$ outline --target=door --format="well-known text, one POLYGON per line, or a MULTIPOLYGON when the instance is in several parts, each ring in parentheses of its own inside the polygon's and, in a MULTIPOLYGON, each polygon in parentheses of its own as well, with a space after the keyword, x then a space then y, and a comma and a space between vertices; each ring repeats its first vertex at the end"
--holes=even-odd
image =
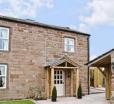
POLYGON ((55 70, 54 73, 54 85, 56 86, 57 92, 57 96, 64 96, 64 91, 65 93, 64 88, 64 81, 65 83, 64 79, 65 75, 64 77, 64 71, 62 70, 55 70))

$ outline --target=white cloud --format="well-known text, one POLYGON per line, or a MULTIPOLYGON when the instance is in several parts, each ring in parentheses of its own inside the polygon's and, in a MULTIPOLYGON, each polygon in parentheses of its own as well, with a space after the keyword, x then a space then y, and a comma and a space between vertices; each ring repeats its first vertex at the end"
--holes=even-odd
POLYGON ((72 29, 77 30, 77 26, 75 25, 69 25, 68 27, 72 29))
POLYGON ((79 30, 77 31, 85 32, 86 34, 87 30, 86 25, 84 24, 80 24, 79 29, 78 26, 74 25, 69 25, 70 28, 74 30, 79 30))
POLYGON ((0 0, 0 6, 4 5, 3 4, 7 5, 7 8, 5 7, 1 9, 0 14, 5 15, 19 17, 29 16, 30 17, 34 17, 38 14, 39 10, 40 9, 44 7, 45 8, 52 8, 53 6, 53 0, 0 0))
POLYGON ((83 23, 84 27, 86 27, 84 26, 89 27, 103 25, 107 24, 108 25, 114 25, 114 0, 90 0, 87 4, 87 8, 89 9, 85 9, 89 11, 86 11, 86 12, 90 11, 89 12, 90 14, 85 16, 81 15, 83 16, 80 16, 81 23, 79 27, 79 28, 83 28, 83 26, 81 26, 83 23))
POLYGON ((87 24, 81 23, 79 25, 79 31, 86 32, 88 31, 88 29, 86 25, 87 24))

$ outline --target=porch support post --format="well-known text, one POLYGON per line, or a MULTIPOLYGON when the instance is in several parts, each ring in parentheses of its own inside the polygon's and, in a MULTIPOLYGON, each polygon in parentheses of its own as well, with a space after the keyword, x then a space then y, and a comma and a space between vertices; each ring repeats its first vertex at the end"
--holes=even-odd
POLYGON ((105 70, 106 74, 106 99, 109 100, 111 99, 111 70, 108 65, 106 68, 106 72, 105 70))
POLYGON ((47 98, 49 98, 49 69, 47 69, 46 72, 47 77, 46 80, 46 88, 47 94, 47 98))
POLYGON ((77 95, 79 84, 79 69, 77 67, 76 72, 76 97, 77 95))
POLYGON ((74 77, 73 72, 74 70, 71 70, 71 96, 73 96, 73 77, 74 79, 73 75, 74 77))
POLYGON ((52 66, 51 71, 51 95, 52 97, 52 92, 54 85, 54 68, 52 66))

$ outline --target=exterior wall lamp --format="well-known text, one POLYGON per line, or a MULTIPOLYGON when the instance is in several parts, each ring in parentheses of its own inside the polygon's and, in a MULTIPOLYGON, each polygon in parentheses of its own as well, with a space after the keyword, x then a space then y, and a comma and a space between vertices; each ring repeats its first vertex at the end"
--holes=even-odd
POLYGON ((112 71, 114 74, 114 62, 112 62, 112 71))

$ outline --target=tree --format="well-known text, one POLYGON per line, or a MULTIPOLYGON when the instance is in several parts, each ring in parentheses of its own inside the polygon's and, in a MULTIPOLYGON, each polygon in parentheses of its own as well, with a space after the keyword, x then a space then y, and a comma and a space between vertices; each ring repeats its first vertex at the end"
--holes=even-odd
POLYGON ((78 90, 77 96, 80 100, 82 97, 82 89, 81 84, 80 82, 78 90))
POLYGON ((50 99, 54 102, 56 102, 57 96, 57 91, 55 86, 54 85, 52 92, 52 99, 50 99))

